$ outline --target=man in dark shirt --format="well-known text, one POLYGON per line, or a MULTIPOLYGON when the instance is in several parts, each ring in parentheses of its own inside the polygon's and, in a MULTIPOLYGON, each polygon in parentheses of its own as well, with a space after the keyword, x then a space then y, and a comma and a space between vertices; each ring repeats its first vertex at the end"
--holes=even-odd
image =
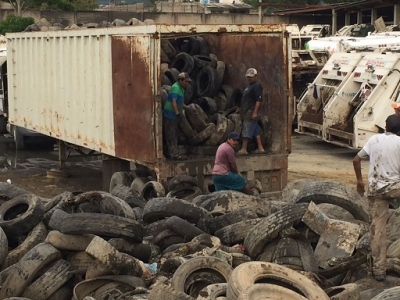
POLYGON ((248 154, 247 149, 248 141, 254 137, 256 137, 257 144, 258 148, 255 153, 266 153, 261 140, 261 129, 258 124, 259 114, 260 107, 263 100, 262 97, 263 89, 261 85, 258 81, 257 74, 257 70, 253 68, 249 68, 245 75, 249 83, 245 89, 243 94, 241 106, 240 110, 240 114, 243 124, 242 133, 243 141, 241 150, 237 153, 240 155, 244 155, 248 154))

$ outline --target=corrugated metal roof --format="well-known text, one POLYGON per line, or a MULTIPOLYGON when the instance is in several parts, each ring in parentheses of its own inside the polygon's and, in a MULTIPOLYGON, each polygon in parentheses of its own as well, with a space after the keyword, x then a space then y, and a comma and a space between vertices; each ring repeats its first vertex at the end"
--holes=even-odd
MULTIPOLYGON (((274 14, 277 15, 296 14, 303 13, 316 12, 329 11, 330 14, 331 12, 331 10, 335 8, 335 5, 318 5, 316 6, 306 6, 303 8, 290 9, 286 10, 275 11, 274 14)), ((270 6, 272 5, 267 5, 270 6)))
POLYGON ((254 8, 250 5, 243 3, 210 3, 206 4, 202 4, 208 8, 212 8, 227 9, 250 9, 254 8))

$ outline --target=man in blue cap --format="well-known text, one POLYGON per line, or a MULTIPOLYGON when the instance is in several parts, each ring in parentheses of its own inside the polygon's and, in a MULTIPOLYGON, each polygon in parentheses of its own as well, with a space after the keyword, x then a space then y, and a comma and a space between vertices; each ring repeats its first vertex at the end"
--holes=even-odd
POLYGON ((238 168, 237 168, 235 152, 234 148, 238 146, 238 144, 240 137, 238 133, 234 132, 228 134, 227 141, 220 145, 217 150, 215 157, 215 163, 213 169, 213 181, 216 191, 225 190, 233 190, 242 192, 246 194, 252 195, 253 194, 249 185, 247 179, 238 174, 238 168))

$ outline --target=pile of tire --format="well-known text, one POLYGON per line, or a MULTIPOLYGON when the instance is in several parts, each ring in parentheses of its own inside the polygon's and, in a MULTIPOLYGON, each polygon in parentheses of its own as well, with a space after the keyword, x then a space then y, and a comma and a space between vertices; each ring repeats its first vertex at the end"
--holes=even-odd
POLYGON ((388 272, 392 272, 384 283, 378 283, 368 277, 366 225, 368 214, 364 201, 352 188, 339 183, 305 180, 289 184, 279 199, 268 199, 232 191, 222 191, 205 194, 188 193, 199 190, 195 179, 185 175, 172 178, 164 189, 139 170, 133 173, 117 172, 110 186, 112 192, 92 191, 80 193, 65 192, 50 199, 39 197, 12 184, 0 183, 0 299, 114 300, 141 299, 170 300, 224 300, 246 300, 263 299, 266 294, 272 299, 398 299, 400 294, 398 286, 400 271, 400 234, 397 229, 400 211, 392 210, 388 226, 389 230, 388 272), (314 252, 319 236, 308 228, 302 220, 311 202, 316 203, 329 217, 338 216, 362 226, 358 243, 350 257, 332 263, 328 268, 319 265, 314 252))
MULTIPOLYGON (((180 124, 179 143, 184 154, 214 155, 218 146, 226 140, 229 132, 236 132, 240 134, 242 127, 242 123, 239 113, 243 92, 241 88, 224 84, 225 64, 222 59, 211 53, 205 40, 199 36, 173 39, 161 41, 161 58, 162 84, 161 97, 163 106, 167 99, 170 88, 177 81, 179 72, 187 72, 192 80, 186 89, 184 101, 187 107, 184 111, 180 124)), ((259 122, 263 144, 267 145, 271 137, 271 129, 268 120, 265 116, 259 122)), ((255 147, 255 145, 251 145, 250 150, 255 147)), ((239 77, 245 74, 238 74, 239 77)))

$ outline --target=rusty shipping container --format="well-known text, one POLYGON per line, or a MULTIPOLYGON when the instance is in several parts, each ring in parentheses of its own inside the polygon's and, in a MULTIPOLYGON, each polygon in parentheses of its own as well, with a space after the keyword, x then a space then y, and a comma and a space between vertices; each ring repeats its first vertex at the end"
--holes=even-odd
POLYGON ((13 33, 7 35, 8 58, 9 112, 9 122, 75 145, 98 151, 103 154, 131 162, 143 164, 155 170, 158 180, 163 183, 173 176, 184 173, 195 176, 206 186, 210 180, 214 157, 210 156, 192 156, 189 160, 181 162, 166 160, 163 154, 162 121, 160 52, 162 39, 192 36, 201 36, 208 44, 210 51, 227 64, 223 83, 242 89, 246 86, 245 70, 250 67, 256 67, 259 79, 264 88, 263 114, 268 117, 272 127, 272 136, 267 155, 251 155, 238 157, 239 171, 249 179, 256 178, 262 182, 264 191, 279 191, 286 185, 292 114, 291 91, 290 39, 283 24, 274 25, 158 25, 61 31, 13 33))

